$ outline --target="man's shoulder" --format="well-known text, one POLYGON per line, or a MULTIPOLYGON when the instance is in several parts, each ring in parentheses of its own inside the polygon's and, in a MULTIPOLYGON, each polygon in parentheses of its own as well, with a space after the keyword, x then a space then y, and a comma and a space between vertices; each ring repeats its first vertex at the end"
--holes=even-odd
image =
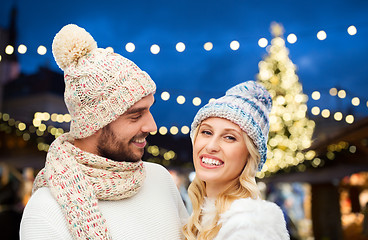
POLYGON ((39 188, 36 192, 35 191, 32 195, 27 204, 27 207, 32 208, 38 208, 46 210, 47 209, 51 207, 58 207, 58 205, 49 188, 47 187, 41 187, 43 188, 39 188))
POLYGON ((176 192, 177 188, 171 175, 167 169, 163 166, 155 163, 148 162, 144 162, 144 163, 146 170, 146 176, 145 185, 154 185, 158 186, 163 190, 168 188, 172 190, 175 189, 176 192))
POLYGON ((68 231, 67 223, 60 207, 57 202, 52 195, 50 189, 46 187, 42 187, 37 190, 31 197, 26 206, 23 212, 20 230, 21 239, 71 239, 70 233, 68 231))
POLYGON ((144 162, 144 165, 146 169, 148 174, 159 174, 170 175, 170 174, 166 168, 159 164, 150 162, 144 162))
POLYGON ((43 199, 47 200, 54 199, 50 190, 50 188, 46 187, 42 187, 38 189, 32 194, 32 196, 30 200, 33 198, 34 199, 40 200, 43 199))
POLYGON ((151 162, 143 161, 145 167, 154 169, 161 169, 165 170, 167 169, 162 166, 162 165, 155 163, 151 162))
POLYGON ((56 216, 62 215, 60 207, 55 199, 52 195, 50 189, 46 187, 42 187, 37 190, 31 197, 25 207, 23 213, 23 222, 25 218, 26 219, 42 219, 46 221, 49 221, 51 216, 53 217, 51 218, 57 218, 56 216))

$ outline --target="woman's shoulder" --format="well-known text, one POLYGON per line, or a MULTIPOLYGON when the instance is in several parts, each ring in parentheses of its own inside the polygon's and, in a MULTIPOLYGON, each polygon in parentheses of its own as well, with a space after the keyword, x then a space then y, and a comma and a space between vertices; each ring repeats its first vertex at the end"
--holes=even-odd
MULTIPOLYGON (((225 213, 221 215, 219 223, 222 224, 218 239, 226 239, 222 237, 237 236, 257 236, 249 239, 290 239, 286 227, 286 223, 281 209, 275 203, 259 199, 246 198, 235 200, 225 213)), ((225 238, 228 239, 239 239, 235 237, 236 238, 225 238)))
POLYGON ((229 209, 226 213, 229 214, 240 214, 244 213, 253 214, 260 214, 264 213, 267 216, 274 215, 278 215, 283 216, 283 214, 281 208, 276 204, 275 203, 260 199, 244 198, 240 199, 238 199, 234 201, 229 209))
POLYGON ((244 198, 233 201, 229 209, 225 213, 221 215, 221 221, 237 220, 238 218, 243 220, 249 218, 255 225, 257 221, 258 222, 270 222, 282 220, 285 221, 284 218, 283 213, 279 206, 272 202, 260 199, 244 198))

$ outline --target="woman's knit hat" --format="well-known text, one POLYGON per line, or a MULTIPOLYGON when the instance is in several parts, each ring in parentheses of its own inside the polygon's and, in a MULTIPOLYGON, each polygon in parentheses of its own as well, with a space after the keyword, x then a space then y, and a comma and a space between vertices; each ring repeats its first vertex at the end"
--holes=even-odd
POLYGON ((147 73, 143 71, 134 63, 125 57, 102 48, 97 48, 97 44, 91 35, 84 29, 72 24, 63 27, 56 35, 53 41, 52 48, 54 57, 58 65, 64 72, 65 88, 64 99, 71 117, 70 133, 75 139, 84 138, 90 136, 103 127, 115 120, 134 104, 144 97, 156 91, 156 85, 147 73))
POLYGON ((261 157, 258 167, 258 171, 262 170, 263 165, 266 161, 267 157, 267 144, 269 129, 269 116, 272 106, 272 99, 268 91, 254 81, 247 81, 230 88, 226 93, 226 95, 207 104, 198 111, 191 126, 191 131, 190 135, 193 140, 195 130, 200 124, 204 120, 210 117, 218 117, 227 119, 238 125, 253 141, 258 150, 261 157))

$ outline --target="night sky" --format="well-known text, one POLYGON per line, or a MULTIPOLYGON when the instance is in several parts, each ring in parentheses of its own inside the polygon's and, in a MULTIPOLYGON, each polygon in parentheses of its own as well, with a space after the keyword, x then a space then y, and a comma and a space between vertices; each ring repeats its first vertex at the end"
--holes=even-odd
POLYGON ((85 28, 95 39, 100 47, 113 47, 116 52, 132 60, 142 69, 148 72, 157 85, 156 103, 152 110, 155 116, 158 126, 189 125, 198 109, 191 102, 194 97, 202 97, 202 106, 212 97, 219 97, 231 86, 246 80, 254 80, 258 70, 258 64, 267 53, 266 48, 258 47, 258 40, 263 37, 269 41, 273 38, 270 33, 270 23, 276 20, 285 27, 285 38, 292 32, 299 38, 295 44, 286 43, 292 61, 297 67, 297 73, 302 84, 304 93, 310 96, 312 92, 317 90, 321 92, 321 99, 317 101, 310 99, 307 107, 317 106, 335 111, 347 111, 352 97, 360 97, 361 105, 353 110, 361 117, 368 116, 368 78, 367 47, 368 27, 368 1, 346 0, 323 1, 319 0, 303 1, 234 1, 230 0, 206 1, 195 0, 177 1, 160 0, 156 1, 141 0, 133 1, 75 1, 7 0, 0 3, 0 27, 8 27, 11 8, 16 4, 18 11, 17 25, 18 35, 17 44, 25 44, 29 50, 19 57, 22 73, 34 73, 41 66, 47 66, 61 73, 52 57, 51 46, 53 37, 66 24, 73 23, 85 28), (327 93, 332 86, 347 90, 347 98, 343 100, 331 96, 327 93), (240 48, 236 51, 230 50, 229 43, 234 40, 240 41, 240 48), (134 42, 136 49, 131 54, 124 49, 127 42, 134 42), (162 50, 156 55, 152 54, 149 49, 152 44, 158 44, 162 50), (316 35, 321 29, 327 32, 327 38, 322 41, 317 39, 316 35), (36 50, 39 45, 44 45, 48 51, 46 55, 38 55, 36 50), (160 99, 161 91, 168 91, 172 97, 165 102, 160 99), (186 104, 180 105, 174 101, 179 94, 187 98, 186 104), (351 24, 357 28, 357 34, 351 37, 346 30, 351 24), (175 45, 179 42, 185 43, 186 47, 184 52, 176 52, 175 45), (205 51, 202 44, 209 41, 213 43, 213 50, 205 51))

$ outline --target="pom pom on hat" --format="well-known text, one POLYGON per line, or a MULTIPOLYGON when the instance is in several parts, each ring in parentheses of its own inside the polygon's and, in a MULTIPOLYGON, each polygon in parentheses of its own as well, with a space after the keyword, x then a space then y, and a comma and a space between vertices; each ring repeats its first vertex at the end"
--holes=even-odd
POLYGON ((56 35, 53 41, 52 48, 53 54, 57 64, 62 70, 64 70, 73 63, 76 63, 80 58, 93 50, 97 48, 97 43, 89 33, 84 29, 74 24, 70 24, 63 27, 56 35))
POLYGON ((190 135, 193 141, 195 129, 200 125, 202 121, 210 117, 217 117, 226 119, 236 124, 251 138, 258 150, 260 155, 260 161, 258 165, 258 171, 261 170, 267 158, 267 144, 269 128, 269 116, 272 106, 272 99, 267 90, 257 83, 253 81, 248 81, 239 84, 229 89, 226 93, 226 95, 207 104, 198 111, 191 126, 191 131, 190 135))

